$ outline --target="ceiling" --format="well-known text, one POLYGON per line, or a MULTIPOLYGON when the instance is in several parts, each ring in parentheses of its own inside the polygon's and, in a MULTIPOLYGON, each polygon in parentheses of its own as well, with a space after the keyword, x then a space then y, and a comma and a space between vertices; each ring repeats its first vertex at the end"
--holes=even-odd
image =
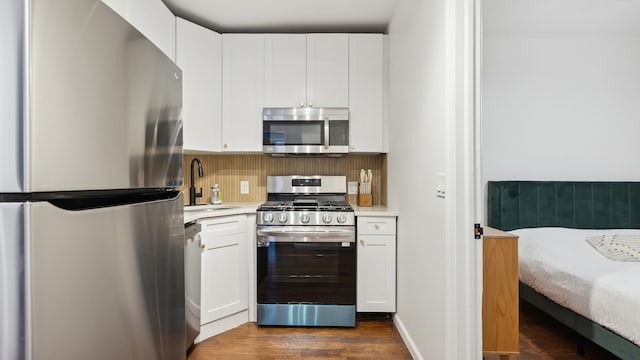
POLYGON ((236 32, 366 32, 385 32, 398 0, 162 0, 175 14, 206 27, 221 33, 236 32))
MULTIPOLYGON (((162 0, 175 14, 221 33, 233 32, 386 32, 391 17, 399 0, 162 0)), ((640 0, 481 0, 483 8, 483 29, 485 37, 541 37, 564 36, 574 37, 605 36, 640 36, 640 0)))
POLYGON ((556 37, 560 36, 573 37, 622 36, 640 36, 640 0, 483 0, 483 29, 485 37, 556 37))

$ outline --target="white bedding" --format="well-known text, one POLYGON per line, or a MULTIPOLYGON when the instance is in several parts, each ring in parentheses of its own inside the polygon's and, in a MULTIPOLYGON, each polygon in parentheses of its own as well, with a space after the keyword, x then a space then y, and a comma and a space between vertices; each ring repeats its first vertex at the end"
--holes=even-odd
POLYGON ((521 281, 552 300, 614 331, 640 346, 640 262, 615 261, 606 258, 585 241, 586 236, 603 235, 625 235, 640 234, 640 230, 621 229, 617 230, 591 230, 556 228, 535 228, 509 231, 519 237, 519 275, 521 281))

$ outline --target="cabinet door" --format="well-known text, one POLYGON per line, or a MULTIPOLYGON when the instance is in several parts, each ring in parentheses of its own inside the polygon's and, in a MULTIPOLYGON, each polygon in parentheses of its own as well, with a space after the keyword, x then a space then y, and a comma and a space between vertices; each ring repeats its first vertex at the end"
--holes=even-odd
POLYGON ((238 152, 262 152, 262 111, 264 100, 264 35, 258 34, 223 34, 223 106, 222 135, 223 151, 238 152))
POLYGON ((127 19, 128 10, 128 0, 102 0, 102 2, 109 6, 109 7, 117 13, 122 17, 126 19, 127 19))
POLYGON ((175 42, 176 18, 163 2, 156 0, 127 0, 128 5, 128 14, 125 18, 145 36, 150 40, 170 58, 175 62, 175 42))
POLYGON ((349 41, 348 34, 307 34, 307 105, 311 107, 349 107, 349 41))
POLYGON ((357 274, 357 312, 395 312, 396 266, 396 249, 395 235, 358 235, 357 274))
POLYGON ((183 83, 183 148, 188 151, 221 152, 222 104, 222 36, 215 32, 180 18, 177 18, 177 64, 182 69, 183 83))
POLYGON ((384 133, 384 48, 382 34, 349 34, 349 85, 350 135, 350 152, 374 152, 379 153, 385 151, 383 138, 384 133))
POLYGON ((247 258, 249 238, 247 228, 246 216, 237 216, 213 219, 202 223, 203 228, 201 234, 205 249, 202 255, 201 298, 201 324, 205 324, 247 309, 248 305, 248 269, 247 258))
POLYGON ((265 107, 304 107, 306 103, 306 35, 302 34, 267 34, 265 38, 265 107))
POLYGON ((518 237, 495 229, 486 228, 483 240, 483 290, 482 313, 483 335, 483 351, 499 353, 517 353, 519 349, 519 334, 518 330, 519 318, 518 259, 518 237))

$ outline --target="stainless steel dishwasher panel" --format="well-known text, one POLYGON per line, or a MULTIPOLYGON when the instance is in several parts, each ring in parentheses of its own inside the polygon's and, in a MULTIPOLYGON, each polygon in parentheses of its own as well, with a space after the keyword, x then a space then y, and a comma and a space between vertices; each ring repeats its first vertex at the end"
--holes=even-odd
POLYGON ((204 245, 201 239, 200 230, 201 232, 201 224, 197 223, 193 223, 185 226, 185 290, 186 320, 186 344, 187 350, 193 343, 200 332, 201 318, 201 260, 204 249, 204 245))

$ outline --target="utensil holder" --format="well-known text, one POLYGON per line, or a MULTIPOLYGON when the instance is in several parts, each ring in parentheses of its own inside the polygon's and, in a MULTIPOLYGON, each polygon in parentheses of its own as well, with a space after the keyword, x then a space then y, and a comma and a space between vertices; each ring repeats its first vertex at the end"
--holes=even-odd
POLYGON ((372 194, 358 194, 358 206, 363 207, 368 207, 372 206, 372 194))

